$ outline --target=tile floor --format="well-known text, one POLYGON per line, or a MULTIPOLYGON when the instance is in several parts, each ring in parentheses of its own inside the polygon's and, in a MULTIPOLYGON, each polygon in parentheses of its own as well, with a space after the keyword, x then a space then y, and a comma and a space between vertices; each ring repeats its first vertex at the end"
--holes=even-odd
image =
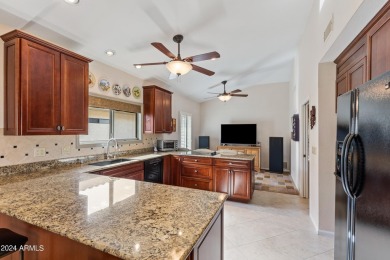
POLYGON ((295 195, 290 195, 278 193, 255 190, 253 198, 251 202, 247 204, 228 201, 225 203, 224 234, 224 259, 227 260, 293 260, 297 259, 318 260, 329 260, 333 259, 333 237, 317 235, 313 225, 308 214, 308 200, 295 195))

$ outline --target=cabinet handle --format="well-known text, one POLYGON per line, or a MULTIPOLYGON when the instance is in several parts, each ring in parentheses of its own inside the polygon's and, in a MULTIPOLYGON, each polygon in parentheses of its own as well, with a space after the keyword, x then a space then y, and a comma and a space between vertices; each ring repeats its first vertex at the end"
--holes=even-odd
POLYGON ((231 161, 230 163, 229 161, 229 165, 232 165, 231 161))
POLYGON ((63 125, 61 128, 61 131, 64 131, 65 129, 65 127, 63 125))
POLYGON ((198 162, 198 160, 196 159, 193 161, 198 162))
POLYGON ((61 126, 59 124, 56 129, 59 131, 61 131, 61 126))
POLYGON ((194 170, 195 173, 199 172, 197 171, 199 170, 194 170))
POLYGON ((197 184, 194 184, 195 187, 197 187, 197 184))

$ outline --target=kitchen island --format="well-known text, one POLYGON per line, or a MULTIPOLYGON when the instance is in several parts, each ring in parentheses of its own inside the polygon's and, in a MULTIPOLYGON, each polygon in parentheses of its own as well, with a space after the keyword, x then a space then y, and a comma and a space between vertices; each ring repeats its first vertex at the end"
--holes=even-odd
POLYGON ((28 237, 28 244, 34 246, 25 252, 26 259, 106 259, 110 258, 131 259, 185 259, 200 256, 210 249, 217 247, 222 255, 223 247, 223 204, 227 197, 225 194, 185 188, 96 175, 85 173, 94 167, 82 165, 59 169, 50 170, 26 174, 17 174, 0 177, 0 224, 28 237), (208 239, 207 235, 213 235, 213 239, 208 239), (43 250, 37 250, 42 246, 43 250))

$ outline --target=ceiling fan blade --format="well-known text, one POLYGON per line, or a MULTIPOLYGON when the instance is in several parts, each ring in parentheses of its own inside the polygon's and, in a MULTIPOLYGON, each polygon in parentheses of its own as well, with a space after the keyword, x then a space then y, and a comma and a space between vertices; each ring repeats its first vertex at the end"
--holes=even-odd
POLYGON ((138 64, 134 64, 135 67, 139 66, 143 67, 141 66, 157 65, 163 65, 169 63, 167 62, 158 62, 154 63, 146 63, 138 64))
POLYGON ((241 92, 243 90, 237 89, 235 90, 234 90, 230 92, 231 94, 241 92))
POLYGON ((211 76, 215 74, 215 72, 208 70, 202 67, 197 66, 193 64, 192 63, 192 68, 193 70, 206 75, 211 76))
POLYGON ((249 95, 247 94, 230 94, 230 96, 242 97, 246 97, 249 95))
POLYGON ((214 51, 215 52, 206 53, 198 55, 188 57, 184 59, 185 61, 190 62, 195 62, 207 60, 220 58, 220 54, 218 52, 214 51))
POLYGON ((167 56, 172 59, 175 59, 176 57, 173 53, 168 50, 162 43, 157 42, 153 42, 152 44, 151 42, 151 45, 158 49, 160 51, 167 56))

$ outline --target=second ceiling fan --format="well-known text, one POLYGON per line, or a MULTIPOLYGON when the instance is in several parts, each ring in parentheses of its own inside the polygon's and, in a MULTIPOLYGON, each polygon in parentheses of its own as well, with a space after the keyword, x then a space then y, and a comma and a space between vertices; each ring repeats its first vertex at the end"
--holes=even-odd
POLYGON ((187 57, 183 59, 181 58, 180 49, 180 44, 183 40, 183 36, 179 34, 173 37, 173 41, 178 44, 178 55, 176 56, 165 47, 162 43, 156 42, 150 44, 156 48, 171 59, 171 61, 167 62, 166 61, 162 62, 149 63, 135 64, 133 65, 138 69, 144 66, 157 65, 166 65, 167 69, 173 74, 179 76, 183 75, 187 73, 191 70, 193 70, 206 75, 211 76, 215 74, 215 72, 211 71, 199 66, 198 66, 191 63, 201 61, 208 60, 212 60, 220 58, 220 54, 215 51, 198 55, 192 56, 187 57))
POLYGON ((243 90, 237 89, 230 92, 226 92, 226 85, 227 81, 226 80, 221 82, 223 84, 224 88, 224 89, 223 93, 215 93, 209 92, 207 93, 213 94, 217 94, 218 99, 224 102, 225 102, 231 99, 231 97, 246 97, 249 95, 247 94, 236 94, 238 93, 242 91, 243 90))

